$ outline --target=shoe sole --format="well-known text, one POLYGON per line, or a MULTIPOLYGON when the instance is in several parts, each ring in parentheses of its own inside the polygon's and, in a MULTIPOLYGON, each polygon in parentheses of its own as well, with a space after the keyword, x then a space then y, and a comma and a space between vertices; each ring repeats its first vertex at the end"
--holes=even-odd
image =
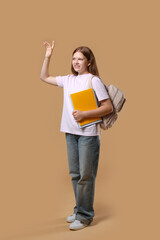
POLYGON ((70 230, 73 231, 79 230, 83 229, 89 225, 86 225, 80 228, 71 228, 69 227, 70 230))
POLYGON ((73 221, 75 220, 71 221, 66 220, 67 223, 70 223, 75 222, 73 221))

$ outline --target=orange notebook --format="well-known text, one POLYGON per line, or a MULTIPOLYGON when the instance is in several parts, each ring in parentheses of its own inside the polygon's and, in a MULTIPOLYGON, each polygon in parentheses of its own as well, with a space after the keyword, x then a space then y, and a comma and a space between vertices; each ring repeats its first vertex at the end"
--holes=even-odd
MULTIPOLYGON (((73 107, 74 110, 78 110, 85 111, 92 110, 98 108, 98 105, 96 97, 93 89, 91 88, 88 89, 83 91, 82 91, 71 94, 70 93, 71 100, 73 107)), ((99 118, 89 118, 82 121, 78 122, 79 127, 81 128, 92 125, 93 124, 97 123, 102 122, 102 119, 98 117, 99 118)))

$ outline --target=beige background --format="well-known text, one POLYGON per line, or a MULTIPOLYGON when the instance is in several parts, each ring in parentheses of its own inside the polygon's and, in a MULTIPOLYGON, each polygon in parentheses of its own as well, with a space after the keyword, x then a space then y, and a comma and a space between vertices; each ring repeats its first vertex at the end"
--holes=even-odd
POLYGON ((40 1, 36 0, 21 0, 7 1, 1 0, 0 13, 1 34, 0 55, 1 76, 0 99, 1 121, 0 126, 1 146, 0 157, 1 161, 0 168, 0 239, 6 240, 19 239, 33 240, 92 239, 124 240, 141 239, 159 239, 160 235, 158 229, 160 212, 159 183, 159 97, 160 77, 159 70, 160 48, 159 25, 160 21, 159 12, 159 1, 137 0, 132 1, 126 0, 73 1, 51 0, 40 1), (125 106, 113 128, 102 134, 101 139, 101 155, 96 183, 95 204, 95 216, 93 224, 89 227, 77 232, 70 232, 65 219, 72 211, 74 200, 68 169, 64 134, 59 132, 63 100, 63 94, 61 89, 45 83, 40 80, 40 73, 45 51, 43 44, 45 40, 50 42, 54 39, 56 43, 54 54, 51 61, 50 70, 51 75, 65 75, 70 73, 71 54, 74 49, 81 45, 88 45, 95 54, 101 77, 106 84, 114 84, 125 92, 127 100, 125 106))

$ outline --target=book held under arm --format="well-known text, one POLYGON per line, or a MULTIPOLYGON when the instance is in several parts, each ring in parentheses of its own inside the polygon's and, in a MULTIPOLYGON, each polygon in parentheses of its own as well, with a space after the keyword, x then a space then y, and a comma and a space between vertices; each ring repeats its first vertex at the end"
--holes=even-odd
MULTIPOLYGON (((96 97, 93 89, 91 88, 78 92, 70 94, 70 96, 72 104, 74 110, 87 111, 93 110, 98 108, 98 105, 96 97)), ((79 127, 81 128, 89 126, 96 123, 102 122, 102 119, 99 117, 95 117, 93 118, 89 118, 85 119, 82 121, 78 122, 79 127)))

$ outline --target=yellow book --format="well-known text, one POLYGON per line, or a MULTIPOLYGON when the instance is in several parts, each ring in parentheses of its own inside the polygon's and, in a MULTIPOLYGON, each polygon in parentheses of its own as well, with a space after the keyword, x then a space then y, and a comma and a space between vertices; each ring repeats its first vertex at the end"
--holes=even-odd
MULTIPOLYGON (((97 100, 93 89, 91 88, 89 88, 89 89, 78 92, 71 94, 70 93, 71 100, 73 107, 74 110, 86 111, 96 109, 98 108, 97 100)), ((95 118, 89 118, 82 121, 78 122, 80 128, 81 128, 97 123, 102 122, 102 119, 98 117, 99 118, 95 118)))

